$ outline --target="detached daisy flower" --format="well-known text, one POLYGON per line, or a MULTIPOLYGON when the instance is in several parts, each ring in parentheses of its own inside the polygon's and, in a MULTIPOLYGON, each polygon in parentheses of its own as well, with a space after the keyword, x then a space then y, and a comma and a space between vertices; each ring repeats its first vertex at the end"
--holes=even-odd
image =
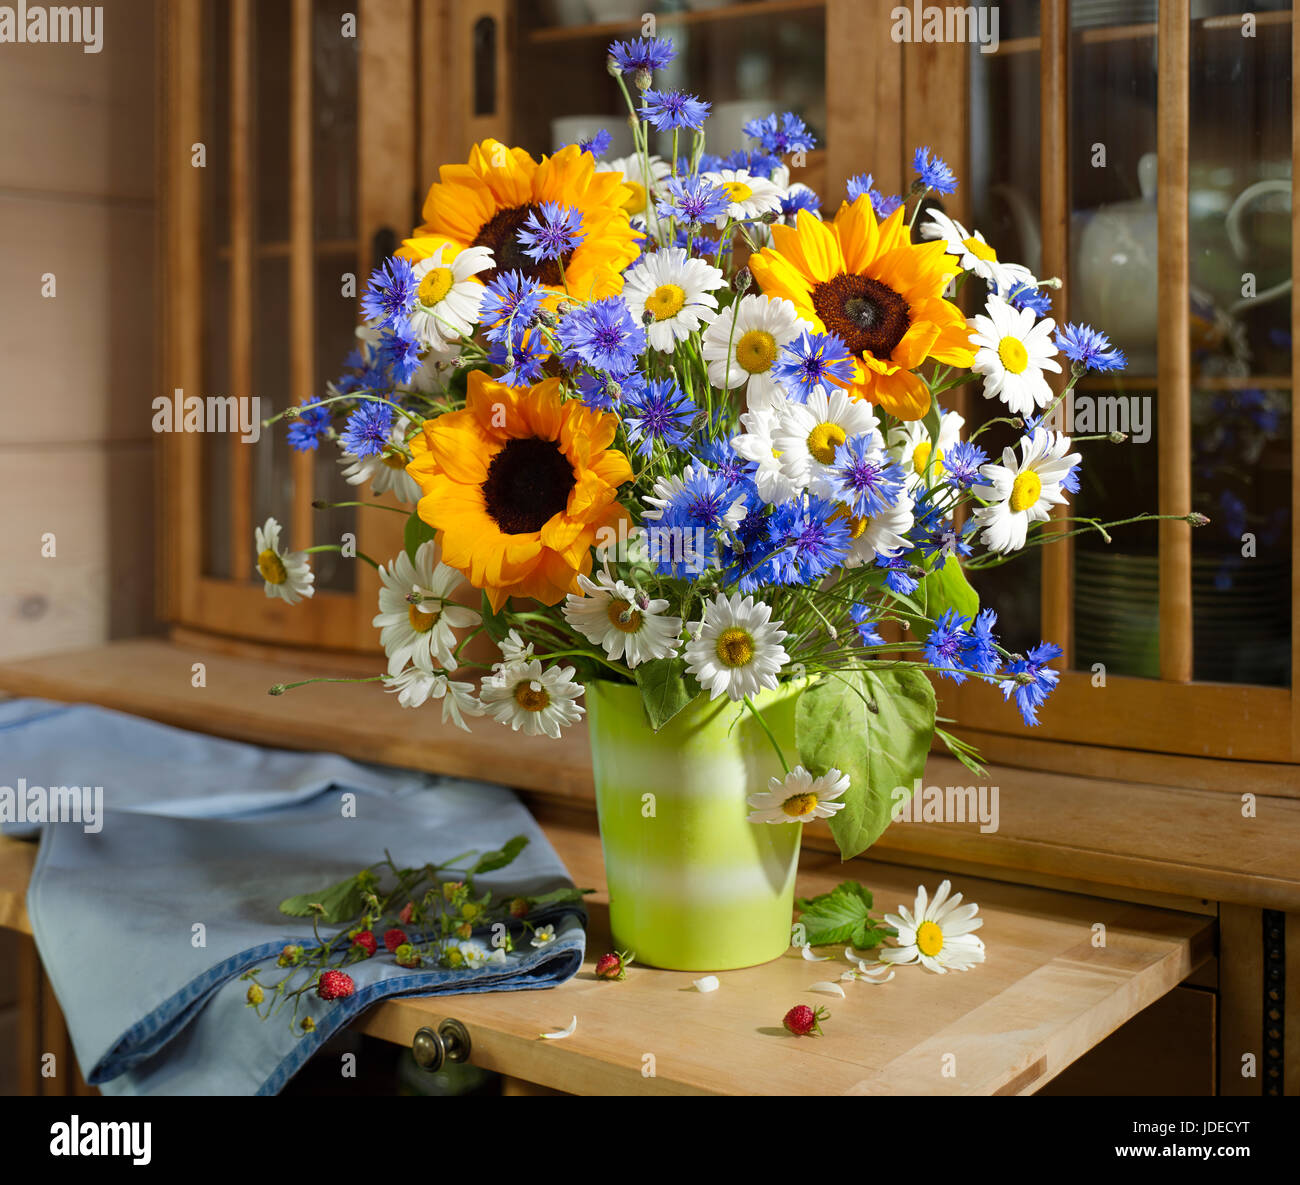
POLYGON ((674 655, 677 651, 682 625, 681 618, 663 615, 670 602, 666 599, 652 599, 603 573, 598 573, 596 582, 580 574, 576 580, 585 595, 570 594, 563 610, 565 620, 591 642, 601 645, 610 659, 623 659, 630 669, 641 663, 674 655))
POLYGON ((835 767, 829 768, 825 774, 815 778, 803 765, 798 765, 782 778, 771 777, 768 790, 749 795, 747 801, 753 809, 747 819, 752 823, 801 823, 817 818, 829 818, 847 804, 835 801, 850 788, 850 778, 835 767))
POLYGON ((583 686, 573 681, 576 668, 552 666, 544 671, 540 660, 506 663, 499 672, 484 679, 480 691, 480 699, 487 713, 498 721, 530 736, 542 734, 558 740, 562 729, 577 722, 585 711, 575 700, 585 692, 583 686))
POLYGON ((1071 443, 1069 438, 1041 427, 1020 440, 1021 457, 1018 462, 1011 446, 1004 449, 1002 464, 987 464, 980 469, 989 486, 974 487, 977 494, 990 500, 992 504, 975 508, 972 518, 983 529, 980 541, 995 552, 1006 553, 1024 548, 1029 523, 1047 521, 1052 505, 1065 504, 1067 500, 1061 488, 1081 459, 1078 453, 1067 453, 1071 443))
POLYGON ((909 421, 898 424, 889 432, 889 450, 906 474, 907 489, 914 495, 944 483, 944 459, 951 448, 958 443, 965 422, 963 417, 955 411, 941 413, 937 452, 931 463, 931 455, 934 448, 927 429, 922 421, 909 421))
POLYGON ((453 353, 461 339, 470 336, 479 321, 484 288, 477 275, 494 267, 493 253, 487 247, 471 246, 455 254, 455 246, 448 241, 429 238, 417 238, 405 244, 411 251, 422 256, 412 267, 412 275, 417 287, 409 322, 416 339, 439 354, 453 353))
POLYGON ((405 708, 418 708, 431 699, 442 700, 442 722, 451 723, 465 731, 471 731, 465 720, 465 716, 482 716, 485 710, 476 697, 471 683, 450 680, 445 673, 416 665, 408 667, 397 676, 385 676, 384 683, 387 691, 398 694, 398 703, 405 708))
POLYGON ((649 169, 648 175, 641 155, 633 155, 597 163, 596 172, 614 172, 622 174, 622 184, 630 190, 630 195, 622 206, 631 218, 647 218, 651 206, 658 198, 661 185, 672 173, 669 164, 656 154, 648 157, 649 169))
POLYGON ((770 606, 735 592, 729 599, 720 594, 706 604, 702 620, 690 624, 692 639, 685 648, 686 667, 713 699, 725 692, 732 700, 739 700, 777 686, 779 672, 788 661, 788 655, 781 644, 787 635, 779 622, 772 622, 770 606))
POLYGON ((305 597, 310 598, 313 594, 314 577, 306 553, 281 550, 280 540, 281 526, 273 517, 267 519, 265 525, 255 529, 255 543, 257 550, 256 569, 265 581, 265 592, 268 597, 281 599, 292 606, 305 597))
POLYGON ((1037 408, 1046 408, 1055 396, 1042 372, 1048 370, 1059 373, 1061 369, 1051 338, 1055 323, 1050 317, 1037 322, 1032 309, 1019 310, 1000 297, 991 295, 986 303, 986 314, 972 317, 973 334, 971 340, 977 352, 971 369, 984 376, 983 390, 986 398, 1000 398, 1014 415, 1028 416, 1037 408))
POLYGON ((924 886, 919 886, 912 912, 900 904, 897 914, 885 914, 885 921, 897 929, 897 946, 881 950, 878 955, 882 962, 897 964, 918 963, 937 974, 951 970, 967 970, 986 959, 984 943, 972 933, 984 923, 977 915, 979 906, 973 903, 962 905, 962 894, 958 893, 949 898, 951 884, 945 879, 931 901, 924 886))
POLYGON ((779 453, 782 472, 797 486, 824 497, 833 496, 837 480, 835 466, 837 450, 851 437, 864 436, 883 449, 884 440, 879 431, 879 422, 868 402, 851 398, 844 389, 816 387, 808 396, 806 403, 786 402, 779 409, 779 423, 773 440, 779 453))
POLYGON ((729 221, 746 222, 759 219, 763 214, 781 212, 782 188, 771 180, 756 176, 745 170, 724 169, 703 175, 708 181, 724 190, 728 203, 726 210, 715 218, 715 226, 721 230, 729 221))
POLYGON ((663 352, 672 352, 677 341, 683 341, 700 328, 702 319, 706 320, 716 314, 718 303, 712 293, 726 284, 723 272, 703 260, 691 257, 685 249, 675 247, 657 251, 646 257, 626 274, 623 297, 633 317, 646 326, 646 335, 651 346, 663 352))
POLYGON ((783 395, 774 378, 774 368, 782 348, 797 339, 810 326, 801 320, 794 305, 785 299, 749 294, 721 312, 708 327, 702 338, 702 354, 711 384, 721 390, 744 386, 749 409, 769 408, 783 395))
POLYGON ((963 225, 937 209, 930 209, 929 214, 930 220, 921 227, 922 235, 929 239, 940 239, 944 241, 947 255, 958 257, 961 268, 969 271, 990 283, 997 289, 1007 290, 1021 283, 1035 283, 1035 276, 1022 265, 1000 261, 993 247, 988 244, 980 232, 967 230, 963 225))
POLYGON ((480 613, 450 601, 450 595, 463 581, 460 573, 435 559, 436 544, 430 540, 420 545, 414 561, 403 550, 389 566, 380 565, 379 612, 371 623, 381 630, 381 642, 389 659, 389 674, 396 677, 409 662, 453 670, 456 662, 453 652, 458 640, 454 630, 469 628, 480 620, 480 613))
POLYGON ((388 434, 388 446, 375 453, 359 456, 351 452, 341 443, 343 454, 338 463, 343 467, 343 476, 350 485, 361 486, 369 482, 375 495, 391 492, 401 501, 412 505, 420 500, 421 494, 419 485, 406 473, 406 466, 409 462, 405 437, 408 421, 403 419, 391 425, 388 434))

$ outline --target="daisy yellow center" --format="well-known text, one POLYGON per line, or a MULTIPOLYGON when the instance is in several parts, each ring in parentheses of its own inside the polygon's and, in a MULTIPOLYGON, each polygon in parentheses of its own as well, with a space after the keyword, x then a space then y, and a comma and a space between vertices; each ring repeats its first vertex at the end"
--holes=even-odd
POLYGON ((1034 470, 1026 470, 1017 475, 1014 481, 1009 502, 1012 512, 1022 512, 1028 510, 1037 503, 1041 495, 1042 481, 1034 470))
POLYGON ((997 261, 996 251, 988 244, 972 236, 963 240, 963 244, 969 252, 981 261, 997 261))
POLYGON ((677 284, 664 284, 659 286, 646 298, 644 307, 659 321, 675 316, 685 305, 685 291, 677 284))
POLYGON ((541 684, 528 681, 518 683, 514 691, 514 698, 517 704, 526 711, 539 712, 546 708, 551 702, 549 694, 541 684))
POLYGON ((1008 336, 1001 339, 998 348, 998 356, 1004 367, 1009 372, 1017 375, 1024 372, 1028 363, 1028 354, 1021 340, 1008 336))
POLYGON ((740 339, 736 346, 736 358, 741 367, 751 374, 766 373, 770 368, 777 357, 777 347, 773 335, 764 330, 754 329, 746 332, 740 339))
POLYGON ((426 307, 436 306, 447 296, 453 285, 454 277, 451 269, 447 267, 435 267, 426 273, 419 284, 418 299, 426 307))
MULTIPOLYGON (((914 472, 918 475, 924 474, 928 465, 932 449, 932 445, 929 440, 918 442, 914 450, 912 459, 914 472)), ((940 449, 935 455, 933 470, 935 474, 941 473, 943 468, 942 463, 943 453, 940 449)))
POLYGON ((738 627, 732 627, 725 630, 719 635, 716 645, 716 655, 723 665, 732 668, 745 666, 752 661, 755 651, 753 639, 747 631, 738 627))
POLYGON ((786 799, 781 806, 783 813, 792 818, 797 818, 805 816, 815 808, 818 802, 818 798, 816 794, 809 792, 794 795, 786 799))
POLYGON ((268 548, 259 554, 257 564, 259 572, 267 583, 274 585, 280 585, 286 582, 288 577, 286 568, 280 556, 273 550, 268 548))
POLYGON ((810 453, 818 462, 827 465, 833 463, 836 450, 846 439, 846 433, 840 425, 832 422, 823 422, 814 427, 807 437, 807 446, 810 453))
POLYGON ((410 604, 408 608, 408 617, 410 625, 415 632, 421 634, 429 632, 436 623, 440 615, 438 611, 427 612, 423 610, 416 604, 410 604))
POLYGON ((930 957, 934 957, 942 950, 944 943, 944 937, 941 929, 935 922, 925 921, 918 928, 916 934, 916 946, 921 953, 930 957))
POLYGON ((623 205, 623 209, 630 215, 638 215, 645 211, 647 203, 647 195, 645 187, 638 182, 624 178, 623 184, 631 191, 630 195, 623 205))
POLYGON ((408 463, 408 458, 402 453, 394 451, 385 451, 382 457, 382 463, 387 467, 393 470, 404 470, 408 463))
POLYGON ((725 182, 722 186, 731 202, 744 202, 753 196, 753 189, 744 182, 736 181, 725 182))
POLYGON ((641 612, 633 608, 627 600, 615 599, 610 601, 606 611, 609 622, 613 627, 621 632, 629 634, 637 633, 641 629, 643 618, 641 612))

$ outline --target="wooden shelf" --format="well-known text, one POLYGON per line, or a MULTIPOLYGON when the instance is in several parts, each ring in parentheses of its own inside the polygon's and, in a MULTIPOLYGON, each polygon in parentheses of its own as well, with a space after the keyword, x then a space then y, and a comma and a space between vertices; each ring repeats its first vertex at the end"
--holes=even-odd
MULTIPOLYGON (((313 254, 317 256, 354 256, 360 249, 359 241, 352 239, 326 239, 312 241, 313 254)), ((253 257, 260 259, 288 259, 291 253, 291 244, 286 241, 272 241, 253 244, 253 257)), ((232 257, 232 250, 229 245, 217 246, 216 253, 217 258, 223 261, 229 261, 232 257)))
MULTIPOLYGON (((1193 376, 1191 380, 1192 390, 1241 390, 1256 389, 1289 390, 1294 386, 1294 379, 1288 375, 1210 376, 1193 376)), ((1154 376, 1131 376, 1122 371, 1109 374, 1095 374, 1086 376, 1076 384, 1076 389, 1095 390, 1133 389, 1157 389, 1158 379, 1154 376)))
MULTIPOLYGON (((782 16, 824 11, 825 0, 754 0, 748 3, 730 5, 716 9, 655 15, 656 27, 665 29, 730 23, 734 21, 760 18, 769 19, 782 16)), ((529 44, 551 44, 605 38, 616 38, 640 35, 642 24, 640 17, 633 20, 540 28, 529 32, 526 39, 529 44)))
MULTIPOLYGON (((1073 30, 1071 40, 1087 46, 1156 38, 1158 25, 1152 22, 1073 30)), ((1192 22, 1192 33, 1240 31, 1242 13, 1202 18, 1192 22)), ((1035 36, 1001 40, 995 56, 1039 52, 1042 40, 1035 36)), ((1254 14, 1258 28, 1291 24, 1291 11, 1276 11, 1254 14)))

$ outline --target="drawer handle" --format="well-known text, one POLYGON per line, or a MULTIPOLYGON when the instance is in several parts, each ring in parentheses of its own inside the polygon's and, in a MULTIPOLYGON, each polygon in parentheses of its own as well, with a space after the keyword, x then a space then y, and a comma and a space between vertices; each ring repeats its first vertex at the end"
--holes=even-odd
POLYGON ((434 1029, 423 1027, 417 1031, 412 1042, 412 1054, 419 1067, 430 1072, 438 1072, 447 1061, 457 1063, 468 1062, 471 1051, 471 1042, 469 1032, 462 1022, 453 1018, 446 1018, 434 1029))

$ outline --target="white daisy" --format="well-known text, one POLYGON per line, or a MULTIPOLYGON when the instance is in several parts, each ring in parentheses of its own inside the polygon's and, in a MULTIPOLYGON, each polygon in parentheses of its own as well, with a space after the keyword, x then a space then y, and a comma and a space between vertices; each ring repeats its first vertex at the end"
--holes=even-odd
POLYGON ((596 172, 620 172, 623 177, 623 183, 633 192, 622 208, 634 219, 645 219, 654 199, 659 196, 660 183, 671 174, 670 165, 659 156, 653 154, 649 156, 649 181, 642 157, 638 153, 630 156, 597 162, 596 172))
POLYGON ((498 647, 503 657, 503 662, 494 665, 493 670, 496 671, 505 665, 530 661, 534 652, 534 643, 525 644, 516 629, 511 628, 506 637, 498 643, 498 647))
POLYGON ((787 299, 749 294, 721 312, 708 327, 702 338, 702 353, 712 385, 721 389, 744 387, 750 411, 770 407, 781 398, 781 390, 772 376, 772 369, 782 348, 811 326, 800 318, 794 305, 787 299))
POLYGON ((484 709, 476 697, 472 683, 449 680, 445 672, 433 670, 414 664, 395 676, 384 676, 386 690, 397 693, 400 706, 416 709, 432 698, 442 701, 442 722, 451 723, 465 731, 471 731, 464 717, 483 715, 484 709))
POLYGON ((742 170, 725 169, 703 174, 704 179, 725 190, 729 203, 725 213, 718 216, 715 223, 717 228, 722 229, 730 219, 738 222, 754 220, 769 212, 778 212, 781 208, 781 188, 774 182, 742 170))
POLYGON ((783 777, 771 777, 768 790, 749 795, 747 801, 752 810, 748 817, 750 823, 783 823, 804 822, 816 818, 829 818, 847 805, 837 801, 850 787, 850 778, 835 767, 830 767, 824 775, 815 778, 803 765, 798 765, 783 777))
POLYGON ((310 598, 313 594, 314 574, 311 570, 306 553, 282 550, 280 543, 281 525, 273 517, 267 519, 265 525, 255 529, 255 544, 257 552, 256 569, 263 578, 267 597, 283 599, 289 605, 297 604, 303 597, 310 598))
POLYGON ((897 929, 897 946, 881 950, 878 957, 884 963, 909 964, 918 962, 931 971, 945 973, 950 970, 966 970, 985 961, 985 944, 972 933, 983 925, 983 919, 976 917, 979 906, 973 903, 962 905, 962 894, 958 893, 949 898, 950 882, 944 879, 931 901, 924 886, 919 886, 912 912, 900 904, 897 914, 885 914, 885 921, 897 929))
POLYGON ((1038 408, 1045 408, 1055 396, 1042 372, 1048 370, 1059 373, 1061 369, 1051 337, 1056 324, 1050 317, 1036 322, 1033 310, 1015 308, 999 296, 990 296, 986 303, 986 315, 976 315, 970 320, 974 331, 970 341, 977 350, 972 370, 985 376, 982 390, 987 398, 1000 398, 1014 415, 1028 416, 1038 408))
POLYGON ((457 349, 460 339, 469 336, 478 322, 481 302, 485 292, 483 284, 473 277, 493 267, 494 257, 491 249, 481 246, 471 246, 452 256, 453 244, 443 242, 430 255, 413 264, 412 273, 418 288, 410 319, 411 327, 418 340, 439 354, 447 354, 457 349))
POLYGON ((849 515, 852 537, 852 545, 844 564, 847 569, 875 563, 876 556, 893 556, 912 546, 905 537, 914 525, 914 504, 912 496, 904 489, 894 505, 873 516, 862 518, 849 515))
POLYGON ((682 618, 663 615, 670 602, 666 599, 653 599, 604 573, 598 573, 596 582, 579 573, 576 580, 585 595, 569 594, 562 612, 565 620, 591 642, 601 645, 609 659, 624 659, 628 668, 635 668, 639 663, 676 655, 682 626, 682 618))
POLYGON ((468 939, 455 942, 450 945, 460 953, 465 967, 472 970, 480 969, 490 964, 503 964, 507 962, 506 951, 501 947, 489 948, 483 943, 475 939, 468 939))
POLYGON ((787 401, 779 395, 770 408, 754 409, 739 415, 740 424, 747 431, 731 439, 732 448, 742 458, 757 463, 758 468, 753 477, 758 494, 767 504, 781 504, 791 500, 800 492, 800 487, 782 470, 781 453, 775 442, 775 434, 780 424, 780 409, 787 401))
POLYGON ((350 485, 361 486, 369 482, 375 495, 391 492, 401 501, 410 504, 416 504, 422 496, 420 487, 406 471, 407 461, 405 435, 408 423, 404 417, 398 417, 388 434, 388 443, 394 447, 377 454, 358 457, 343 449, 339 463, 343 468, 343 476, 350 485))
POLYGON ((687 668, 713 700, 725 692, 732 700, 739 700, 777 686, 779 672, 788 661, 788 655, 781 644, 787 635, 779 622, 772 622, 770 606, 735 592, 729 599, 720 594, 705 604, 702 620, 690 624, 691 638, 684 651, 687 668))
MULTIPOLYGON (((696 475, 695 467, 688 464, 682 475, 670 475, 657 478, 650 494, 642 496, 648 507, 643 513, 643 520, 650 522, 660 522, 667 506, 684 492, 687 485, 696 475)), ((745 517, 746 509, 744 498, 742 494, 735 499, 721 517, 721 530, 734 530, 745 517)))
POLYGON ((928 429, 921 420, 901 422, 891 429, 889 435, 889 452, 906 473, 906 487, 913 495, 927 488, 927 470, 931 488, 940 484, 943 478, 942 460, 946 452, 960 440, 965 421, 959 413, 950 411, 941 414, 937 454, 931 459, 933 448, 928 429))
POLYGON ((937 209, 930 209, 929 214, 930 220, 921 227, 922 235, 930 239, 943 239, 946 245, 947 254, 957 257, 962 268, 1007 291, 1017 283, 1035 281, 1032 273, 1022 265, 1000 262, 993 247, 988 244, 980 232, 967 230, 962 224, 937 209))
POLYGON ((548 924, 538 927, 532 936, 530 945, 536 948, 542 948, 552 943, 556 940, 556 936, 553 925, 548 924))
POLYGON ((871 436, 878 447, 883 448, 884 442, 879 430, 879 423, 868 401, 852 399, 844 389, 817 387, 809 394, 806 404, 787 401, 780 406, 778 425, 773 438, 774 446, 779 453, 782 472, 800 489, 807 489, 820 496, 829 496, 834 486, 834 464, 837 448, 850 437, 871 436))
POLYGON ((678 341, 685 340, 706 321, 716 314, 718 303, 712 292, 724 286, 725 278, 720 270, 701 259, 691 257, 685 249, 676 247, 651 252, 625 275, 622 297, 637 322, 644 325, 649 344, 658 351, 671 352, 678 341))
POLYGON ((483 679, 480 691, 480 699, 486 711, 496 720, 530 736, 542 734, 558 739, 563 728, 576 723, 585 711, 575 700, 585 692, 583 686, 573 681, 575 668, 554 666, 544 670, 540 660, 534 660, 505 663, 498 672, 483 679))
POLYGON ((1004 449, 1002 463, 983 464, 980 471, 990 485, 974 487, 974 493, 991 503, 974 509, 973 518, 982 529, 981 542, 995 552, 1006 553, 1025 547, 1029 523, 1047 521, 1051 506, 1067 503, 1060 485, 1081 459, 1079 453, 1068 453, 1071 443, 1068 437, 1040 427, 1020 440, 1021 457, 1019 462, 1011 446, 1004 449))
POLYGON ((456 663, 453 652, 458 640, 454 630, 468 628, 478 623, 481 614, 450 600, 450 594, 463 582, 460 573, 437 560, 435 543, 431 541, 419 545, 414 562, 404 550, 390 565, 380 565, 379 613, 371 620, 374 626, 381 629, 381 642, 389 660, 389 675, 397 676, 409 662, 452 669, 456 663))

